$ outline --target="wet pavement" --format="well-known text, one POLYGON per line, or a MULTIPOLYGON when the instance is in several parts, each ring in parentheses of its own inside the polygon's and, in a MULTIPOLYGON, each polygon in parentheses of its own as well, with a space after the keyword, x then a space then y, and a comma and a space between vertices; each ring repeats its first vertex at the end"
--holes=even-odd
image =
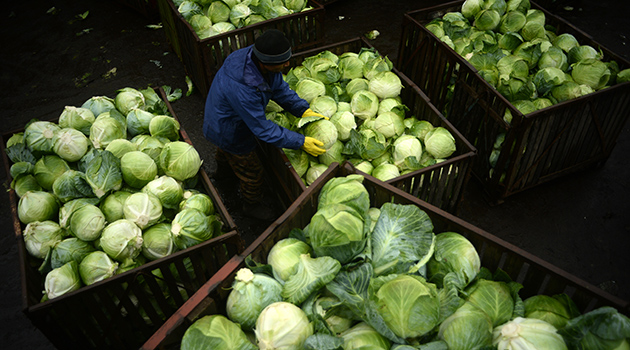
MULTIPOLYGON (((2 134, 20 129, 32 118, 49 119, 58 116, 66 105, 77 105, 95 95, 112 95, 120 88, 166 85, 186 91, 185 70, 167 43, 163 29, 146 27, 157 23, 114 1, 35 0, 27 2, 13 2, 2 8, 1 36, 7 41, 0 51, 1 81, 4 90, 1 98, 2 134)), ((626 269, 630 266, 630 206, 628 202, 630 173, 627 156, 630 152, 630 125, 625 125, 610 157, 601 167, 565 177, 507 198, 501 205, 490 206, 484 199, 478 182, 470 181, 460 208, 461 218, 532 253, 590 283, 601 286, 625 300, 630 300, 630 279, 626 269)), ((439 3, 439 1, 417 1, 339 0, 326 6, 326 43, 334 43, 360 36, 376 28, 381 34, 372 43, 382 53, 395 60, 400 38, 400 27, 403 13, 439 3)), ((0 272, 0 343, 3 349, 55 349, 22 312, 20 277, 8 195, 3 190, 0 201, 0 272)), ((595 2, 572 2, 572 9, 559 6, 555 12, 625 59, 630 58, 630 49, 626 32, 630 3, 608 0, 595 2)), ((201 136, 204 96, 195 93, 173 103, 174 110, 204 160, 204 170, 213 175, 216 169, 212 145, 201 136)), ((263 231, 267 224, 243 217, 233 181, 213 180, 240 230, 252 238, 263 231)), ((7 176, 3 164, 0 181, 6 184, 7 176)))

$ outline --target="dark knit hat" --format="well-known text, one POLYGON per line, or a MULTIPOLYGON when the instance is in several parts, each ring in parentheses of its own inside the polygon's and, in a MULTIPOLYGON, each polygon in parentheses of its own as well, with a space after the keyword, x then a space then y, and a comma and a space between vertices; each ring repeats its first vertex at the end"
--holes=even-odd
POLYGON ((283 32, 275 29, 271 29, 264 32, 261 36, 256 39, 253 49, 253 52, 260 62, 264 64, 281 64, 286 62, 290 59, 292 55, 290 42, 288 41, 283 32))

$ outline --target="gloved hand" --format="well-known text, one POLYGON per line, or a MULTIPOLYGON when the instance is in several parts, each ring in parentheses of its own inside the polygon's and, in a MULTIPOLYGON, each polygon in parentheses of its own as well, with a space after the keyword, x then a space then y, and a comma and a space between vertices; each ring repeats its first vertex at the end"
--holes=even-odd
POLYGON ((305 117, 309 117, 314 116, 326 119, 327 120, 329 120, 329 118, 319 113, 313 111, 312 109, 308 108, 303 114, 301 117, 303 118, 305 117))
POLYGON ((314 138, 306 136, 302 148, 308 153, 316 157, 326 152, 326 150, 320 147, 323 146, 323 142, 320 141, 314 138))

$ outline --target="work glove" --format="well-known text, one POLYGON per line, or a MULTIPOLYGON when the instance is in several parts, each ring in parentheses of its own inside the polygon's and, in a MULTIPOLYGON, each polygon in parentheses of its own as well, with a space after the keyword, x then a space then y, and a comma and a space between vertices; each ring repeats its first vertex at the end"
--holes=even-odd
POLYGON ((326 150, 320 147, 323 146, 323 142, 320 141, 314 138, 306 136, 302 148, 308 153, 316 157, 326 152, 326 150))
POLYGON ((302 118, 315 116, 316 117, 325 118, 323 119, 329 120, 329 118, 319 113, 313 111, 313 110, 309 108, 303 113, 302 118))

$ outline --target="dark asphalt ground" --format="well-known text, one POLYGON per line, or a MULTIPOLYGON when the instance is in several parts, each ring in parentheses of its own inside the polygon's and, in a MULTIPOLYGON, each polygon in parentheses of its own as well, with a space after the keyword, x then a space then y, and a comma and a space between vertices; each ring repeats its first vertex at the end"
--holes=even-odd
MULTIPOLYGON (((49 119, 58 116, 66 105, 77 105, 95 95, 112 95, 120 88, 166 85, 186 91, 185 70, 167 43, 163 29, 153 29, 146 27, 160 21, 148 19, 115 1, 34 0, 26 2, 11 2, 2 7, 0 33, 4 42, 0 50, 1 134, 20 129, 32 118, 49 119), (90 12, 83 20, 77 16, 90 12), (56 14, 48 12, 54 6, 56 14)), ((630 279, 627 271, 630 266, 630 208, 628 204, 630 171, 627 159, 630 152, 630 126, 625 124, 612 155, 602 167, 572 175, 513 196, 499 206, 490 206, 482 199, 480 186, 471 180, 460 210, 460 217, 548 261, 590 283, 600 285, 625 300, 630 300, 630 279)), ((373 43, 378 50, 395 61, 400 38, 400 25, 403 13, 441 2, 402 0, 389 1, 367 0, 340 0, 327 6, 325 28, 327 44, 357 37, 376 28, 381 34, 373 43)), ((19 268, 8 195, 3 191, 0 197, 0 287, 0 348, 5 349, 55 349, 22 312, 19 268)), ((588 33, 597 41, 623 57, 630 59, 627 16, 630 11, 630 3, 610 0, 569 2, 573 9, 559 7, 554 12, 588 33)), ((200 135, 204 97, 196 93, 172 103, 176 113, 204 160, 204 169, 212 176, 216 168, 212 155, 212 146, 200 135)), ((263 231, 266 224, 244 218, 232 182, 213 181, 242 233, 253 237, 263 231)), ((0 182, 7 183, 6 168, 2 165, 0 182)))

